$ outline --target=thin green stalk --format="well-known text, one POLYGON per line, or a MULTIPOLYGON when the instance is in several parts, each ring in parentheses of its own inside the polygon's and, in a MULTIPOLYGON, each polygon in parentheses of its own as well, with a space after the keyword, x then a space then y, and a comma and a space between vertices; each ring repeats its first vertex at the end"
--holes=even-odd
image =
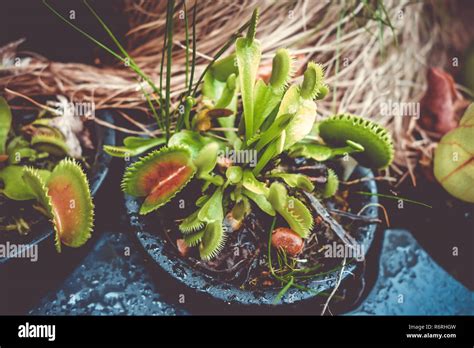
POLYGON ((273 301, 274 304, 278 303, 286 293, 291 287, 293 285, 294 279, 293 277, 290 277, 290 279, 286 285, 282 288, 273 301))
POLYGON ((116 37, 101 18, 96 12, 89 4, 87 0, 83 0, 83 2, 89 10, 99 22, 104 29, 119 49, 124 56, 128 58, 131 64, 133 63, 134 65, 134 60, 130 57, 127 51, 125 50, 116 37))
MULTIPOLYGON (((313 279, 313 280, 332 273, 339 270, 343 267, 342 264, 339 265, 327 271, 315 274, 305 275, 301 275, 295 276, 296 279, 301 280, 309 279, 313 279)), ((351 259, 350 261, 345 264, 348 265, 353 262, 354 259, 351 259)))
POLYGON ((175 0, 168 0, 168 4, 169 12, 167 20, 167 60, 166 83, 165 110, 166 130, 166 142, 168 143, 170 136, 170 111, 171 103, 170 99, 171 89, 171 72, 172 58, 173 36, 173 20, 174 8, 175 0))
MULTIPOLYGON (((191 129, 189 122, 190 110, 188 107, 188 101, 190 97, 192 90, 194 79, 196 60, 196 22, 197 0, 196 1, 193 8, 193 18, 192 25, 193 29, 192 36, 192 61, 189 82, 186 95, 181 101, 177 109, 179 111, 182 107, 184 103, 185 107, 185 111, 184 115, 180 113, 179 114, 176 127, 177 131, 181 130, 184 125, 187 129, 191 129)), ((189 42, 188 33, 186 33, 187 37, 187 42, 189 42)), ((187 18, 187 11, 185 11, 185 18, 187 18)), ((188 25, 186 21, 186 31, 188 25)), ((186 57, 188 60, 188 51, 186 57)))
MULTIPOLYGON (((125 49, 121 44, 117 38, 106 24, 92 7, 87 1, 88 0, 83 0, 84 3, 89 10, 94 16, 98 21, 106 32, 116 45, 120 51, 126 58, 125 63, 129 63, 129 65, 134 67, 134 69, 140 71, 142 75, 141 74, 142 79, 145 75, 138 66, 132 57, 128 53, 125 49)), ((154 90, 157 93, 162 93, 156 87, 154 83, 147 77, 145 80, 154 90)))
MULTIPOLYGON (((379 7, 381 7, 383 13, 384 13, 386 20, 386 25, 391 29, 393 37, 394 37, 395 45, 399 46, 398 45, 398 39, 397 37, 395 28, 392 23, 390 19, 390 17, 382 0, 379 3, 379 7)), ((385 21, 384 22, 385 24, 385 21)))
POLYGON ((140 68, 129 59, 127 60, 128 57, 123 57, 118 54, 107 46, 93 37, 89 34, 68 20, 58 12, 50 5, 48 4, 46 0, 43 0, 43 4, 54 14, 63 21, 88 39, 120 61, 124 63, 127 67, 128 66, 148 84, 149 84, 155 93, 160 94, 161 93, 156 86, 150 79, 140 68))
POLYGON ((156 121, 159 128, 162 129, 163 129, 163 125, 157 112, 154 106, 153 107, 153 103, 149 96, 149 95, 141 85, 140 85, 142 92, 144 95, 156 121))
POLYGON ((337 89, 337 83, 338 79, 337 78, 339 72, 340 56, 339 58, 340 50, 340 43, 341 29, 342 19, 344 18, 345 12, 346 11, 341 11, 340 16, 337 27, 336 36, 336 41, 337 45, 336 52, 335 76, 335 80, 333 90, 333 104, 332 102, 333 112, 336 113, 337 111, 337 93, 336 95, 337 89))
POLYGON ((428 208, 432 208, 432 206, 421 202, 405 198, 399 196, 382 194, 376 193, 367 192, 363 191, 357 191, 353 193, 369 196, 376 196, 390 199, 406 201, 407 202, 423 206, 428 208))
POLYGON ((272 264, 271 251, 271 242, 272 232, 274 229, 276 222, 277 217, 275 216, 272 221, 272 222, 271 226, 269 230, 268 249, 268 261, 269 269, 272 275, 276 277, 272 264))
POLYGON ((187 96, 190 96, 191 94, 194 79, 196 60, 196 54, 197 50, 196 43, 196 19, 197 5, 198 1, 196 0, 193 8, 192 35, 192 43, 193 47, 192 54, 192 63, 190 77, 190 82, 188 90, 187 96))
MULTIPOLYGON (((168 11, 167 9, 166 22, 166 28, 164 37, 160 64, 159 83, 161 92, 163 89, 163 74, 165 58, 167 44, 168 32, 167 27, 168 29, 168 11)), ((162 92, 159 96, 160 106, 160 111, 161 119, 163 119, 164 109, 163 111, 164 99, 162 92)))
MULTIPOLYGON (((133 66, 137 69, 140 70, 140 69, 132 57, 128 53, 125 49, 121 44, 117 38, 106 24, 88 2, 87 0, 83 0, 84 3, 89 10, 94 16, 98 21, 116 45, 120 51, 128 60, 129 64, 133 66)), ((145 96, 159 128, 162 129, 163 126, 159 118, 155 108, 151 100, 145 90, 144 90, 140 84, 141 89, 145 96)), ((158 93, 158 89, 156 88, 153 90, 158 93)), ((159 92, 161 93, 161 89, 159 92)))
POLYGON ((69 21, 65 18, 50 5, 48 4, 46 0, 43 0, 43 4, 52 12, 58 17, 90 40, 116 58, 125 63, 126 63, 126 60, 104 44, 99 41, 69 21))
POLYGON ((188 89, 189 79, 189 38, 188 17, 186 4, 186 0, 183 0, 184 15, 185 27, 185 53, 186 51, 185 58, 185 89, 188 89))
POLYGON ((291 277, 290 276, 290 280, 286 280, 285 278, 278 276, 273 268, 272 262, 271 251, 271 242, 272 232, 274 229, 276 222, 277 217, 275 216, 272 221, 272 223, 269 231, 268 248, 268 264, 270 272, 271 273, 273 277, 277 279, 283 283, 285 283, 285 285, 280 291, 273 302, 277 303, 291 287, 292 286, 299 288, 298 284, 293 284, 295 278, 291 277))

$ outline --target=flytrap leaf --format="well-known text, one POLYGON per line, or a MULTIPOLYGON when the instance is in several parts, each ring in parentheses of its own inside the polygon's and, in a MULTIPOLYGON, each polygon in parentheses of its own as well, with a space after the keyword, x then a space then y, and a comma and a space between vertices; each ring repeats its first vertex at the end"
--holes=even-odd
POLYGON ((241 167, 237 166, 230 166, 226 171, 226 177, 230 183, 235 185, 241 181, 243 177, 243 171, 241 167))
POLYGON ((46 180, 39 170, 31 168, 24 168, 23 175, 24 181, 29 185, 37 200, 45 209, 52 220, 55 230, 55 234, 56 248, 60 253, 62 244, 72 247, 80 247, 90 238, 93 227, 94 217, 94 208, 90 192, 87 178, 78 163, 73 160, 67 159, 63 159, 55 168, 46 180))
POLYGON ((314 62, 309 62, 304 75, 302 86, 293 85, 287 90, 283 98, 277 115, 277 119, 285 114, 291 113, 295 114, 285 129, 286 136, 285 140, 284 149, 287 149, 301 140, 311 132, 316 118, 316 104, 313 100, 320 94, 324 86, 324 73, 322 67, 314 62))
POLYGON ((68 155, 69 149, 65 141, 61 138, 55 136, 49 135, 37 134, 39 135, 34 135, 31 139, 31 146, 36 150, 41 152, 45 152, 55 156, 62 157, 68 155))
MULTIPOLYGON (((35 199, 36 197, 29 184, 25 182, 22 176, 23 174, 24 166, 10 165, 0 170, 0 181, 3 181, 4 187, 0 192, 10 199, 19 201, 35 199)), ((46 181, 51 173, 46 170, 37 170, 37 174, 40 176, 43 181, 46 181)))
POLYGON ((243 193, 244 195, 252 200, 262 211, 271 216, 275 216, 276 213, 271 204, 268 200, 265 195, 259 194, 257 194, 244 188, 243 193))
POLYGON ((190 152, 192 157, 195 158, 204 146, 215 141, 214 139, 200 135, 198 132, 187 130, 182 130, 172 135, 168 143, 168 147, 182 146, 187 148, 190 152))
POLYGON ((222 90, 222 92, 219 98, 215 104, 215 108, 218 109, 222 109, 226 108, 230 105, 236 94, 237 87, 236 76, 235 74, 231 74, 228 78, 225 85, 222 90))
MULTIPOLYGON (((237 110, 237 96, 239 89, 237 74, 238 76, 238 69, 235 63, 236 58, 234 53, 229 56, 214 62, 208 72, 206 72, 202 89, 203 97, 204 95, 203 101, 212 104, 214 108, 231 110, 232 114, 226 117, 220 117, 216 119, 222 127, 230 129, 235 126, 235 114, 237 110)), ((237 137, 236 132, 231 130, 224 131, 226 137, 233 142, 237 137)))
POLYGON ((349 141, 355 142, 364 148, 364 152, 353 153, 352 155, 361 165, 369 168, 382 169, 387 167, 392 162, 394 154, 394 149, 391 136, 386 129, 370 120, 350 114, 341 114, 333 116, 322 121, 319 125, 319 135, 329 146, 344 146, 349 141))
POLYGON ((268 190, 269 190, 264 183, 256 179, 251 170, 247 169, 243 172, 243 177, 242 184, 245 189, 259 195, 268 195, 268 190))
POLYGON ((6 100, 2 97, 0 97, 0 155, 4 155, 6 152, 6 145, 8 134, 10 130, 12 121, 12 116, 10 108, 6 100))
POLYGON ((53 214, 53 220, 57 234, 57 238, 61 243, 70 247, 81 247, 91 236, 94 220, 94 208, 89 188, 88 180, 78 163, 73 160, 65 159, 60 162, 55 168, 51 174, 46 184, 51 201, 53 214))
POLYGON ((182 221, 179 226, 180 231, 184 234, 187 234, 195 232, 203 228, 204 226, 204 222, 199 219, 198 216, 199 210, 197 210, 182 221))
POLYGON ((289 196, 284 185, 276 182, 270 186, 268 200, 272 205, 275 211, 279 213, 286 221, 292 230, 303 238, 307 238, 313 228, 313 218, 311 213, 304 203, 295 197, 289 196))
POLYGON ((437 180, 444 188, 448 192, 453 196, 459 199, 467 202, 474 203, 474 108, 474 104, 471 104, 462 118, 458 127, 450 131, 442 138, 435 151, 434 158, 434 174, 437 180))
POLYGON ((8 155, 8 160, 10 164, 18 164, 24 159, 28 158, 31 162, 36 160, 40 156, 44 156, 48 154, 43 154, 39 155, 36 150, 35 150, 30 147, 30 143, 21 136, 16 137, 12 138, 9 142, 6 150, 8 155))
POLYGON ((255 82, 261 57, 261 44, 255 37, 256 28, 258 19, 258 10, 255 9, 252 16, 246 37, 238 38, 235 43, 237 62, 238 66, 242 101, 244 113, 245 135, 246 140, 250 139, 256 130, 254 126, 254 94, 255 82))
POLYGON ((191 158, 190 152, 187 148, 174 146, 176 147, 167 147, 152 152, 148 155, 142 158, 127 168, 124 175, 122 183, 122 188, 125 193, 133 196, 145 198, 140 210, 140 214, 146 214, 159 208, 168 202, 180 191, 184 188, 194 175, 196 170, 191 158))
POLYGON ((312 192, 314 190, 314 186, 310 180, 307 176, 299 173, 272 173, 271 176, 272 177, 280 178, 284 180, 287 185, 293 188, 297 188, 308 192, 312 192))
POLYGON ((272 64, 272 73, 268 86, 263 80, 258 80, 255 88, 254 103, 255 131, 258 130, 269 114, 277 107, 280 102, 288 82, 292 74, 292 59, 289 53, 286 49, 278 49, 274 57, 272 64))
POLYGON ((245 217, 251 210, 250 203, 248 198, 244 196, 241 196, 241 197, 235 204, 232 208, 231 211, 227 217, 226 215, 226 219, 232 226, 232 220, 235 220, 235 222, 242 222, 245 217))
POLYGON ((114 157, 119 157, 121 158, 137 156, 153 148, 161 145, 165 143, 165 138, 146 138, 130 136, 125 138, 123 146, 118 146, 104 145, 104 151, 108 154, 114 157))
POLYGON ((328 174, 327 181, 322 188, 318 188, 319 195, 323 198, 327 198, 331 197, 335 195, 339 187, 339 180, 337 175, 332 168, 328 168, 328 174))
POLYGON ((214 168, 216 166, 219 148, 219 144, 212 142, 203 147, 194 160, 194 164, 197 170, 198 176, 201 178, 203 178, 211 172, 214 168))
POLYGON ((338 148, 334 148, 324 145, 316 143, 298 143, 291 147, 290 152, 290 157, 301 157, 310 158, 321 162, 335 157, 353 153, 358 152, 363 152, 364 148, 359 144, 349 140, 347 140, 347 146, 338 148))
POLYGON ((223 196, 223 189, 220 187, 215 190, 213 194, 206 202, 199 211, 198 215, 198 219, 203 222, 210 223, 216 221, 223 221, 224 217, 224 213, 222 204, 223 196))
POLYGON ((204 260, 209 260, 216 256, 221 250, 225 243, 225 237, 221 219, 221 221, 217 221, 207 224, 203 234, 199 248, 200 257, 204 260))
POLYGON ((206 200, 202 207, 183 220, 179 227, 181 231, 185 236, 184 240, 187 246, 191 247, 199 245, 199 249, 200 255, 203 260, 208 260, 216 256, 222 248, 224 243, 224 231, 222 226, 224 218, 223 203, 223 187, 218 187, 214 192, 212 196, 206 200))
POLYGON ((185 244, 189 247, 194 247, 198 245, 201 241, 204 235, 205 231, 206 230, 202 230, 191 234, 186 235, 184 238, 185 244))
MULTIPOLYGON (((48 217, 52 219, 53 215, 53 210, 51 198, 48 194, 48 189, 46 185, 47 179, 43 178, 39 170, 34 168, 28 167, 22 167, 22 177, 24 181, 29 187, 34 197, 41 205, 46 211, 48 215, 48 217)), ((58 251, 60 250, 60 245, 57 232, 55 238, 58 251)))
POLYGON ((286 132, 282 130, 282 133, 277 137, 264 149, 262 154, 259 158, 256 165, 252 171, 254 175, 258 175, 273 158, 277 156, 283 152, 286 136, 286 132))
POLYGON ((285 129, 291 120, 295 115, 293 114, 284 114, 279 117, 270 127, 259 135, 258 140, 255 146, 255 150, 259 151, 268 144, 272 141, 276 139, 285 129))

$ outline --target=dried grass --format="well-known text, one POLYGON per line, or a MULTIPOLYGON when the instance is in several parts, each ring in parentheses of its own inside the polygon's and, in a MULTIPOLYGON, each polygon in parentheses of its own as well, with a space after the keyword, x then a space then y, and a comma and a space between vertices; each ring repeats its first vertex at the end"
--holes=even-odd
MULTIPOLYGON (((318 104, 319 112, 324 117, 336 112, 349 112, 366 116, 386 125, 392 132, 396 143, 396 158, 390 171, 400 175, 414 177, 413 169, 419 157, 420 149, 431 145, 430 137, 421 131, 422 139, 415 141, 412 135, 417 126, 415 119, 399 115, 381 116, 380 105, 390 99, 393 103, 418 101, 423 95, 426 69, 435 49, 438 65, 448 61, 443 47, 455 36, 454 44, 462 46, 466 40, 455 25, 449 25, 449 31, 445 30, 445 19, 435 14, 434 5, 406 0, 388 0, 383 2, 394 26, 399 46, 394 45, 395 38, 390 28, 384 26, 384 38, 380 40, 380 22, 364 18, 367 14, 363 5, 356 1, 336 2, 301 0, 296 1, 220 0, 211 4, 200 0, 197 10, 197 77, 201 73, 215 52, 227 41, 231 34, 247 20, 255 6, 260 6, 261 16, 257 37, 261 40, 264 52, 262 64, 268 68, 274 51, 279 47, 288 47, 297 58, 298 72, 310 59, 323 63, 326 69, 327 81, 331 88, 331 96, 318 104)), ((74 63, 57 63, 33 54, 25 54, 28 58, 21 67, 5 64, 16 54, 15 44, 2 54, 5 67, 0 70, 0 88, 8 88, 31 97, 64 95, 73 100, 84 102, 95 102, 96 109, 133 109, 147 112, 147 106, 134 73, 122 65, 110 66, 92 66, 74 63)), ((128 17, 131 29, 126 36, 126 44, 130 54, 145 73, 158 83, 165 19, 166 1, 124 0, 124 12, 128 17)), ((178 12, 176 16, 173 56, 172 97, 182 93, 185 78, 184 21, 178 12)), ((187 5, 190 13, 195 3, 188 0, 187 5)))

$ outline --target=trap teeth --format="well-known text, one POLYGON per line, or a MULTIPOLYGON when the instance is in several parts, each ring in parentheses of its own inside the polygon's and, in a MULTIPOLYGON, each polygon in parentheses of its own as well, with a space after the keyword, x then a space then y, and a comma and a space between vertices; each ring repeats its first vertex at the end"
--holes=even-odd
POLYGON ((348 114, 339 114, 331 117, 322 121, 319 126, 319 133, 322 139, 330 146, 345 146, 347 139, 360 144, 364 147, 365 151, 351 155, 362 165, 369 168, 380 169, 386 168, 392 162, 394 154, 393 142, 388 131, 383 127, 372 121, 356 115, 348 114))

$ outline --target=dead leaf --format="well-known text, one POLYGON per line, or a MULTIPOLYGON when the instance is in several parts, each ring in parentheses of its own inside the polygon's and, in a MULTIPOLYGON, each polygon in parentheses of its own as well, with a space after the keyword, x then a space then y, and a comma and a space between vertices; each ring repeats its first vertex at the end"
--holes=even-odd
POLYGON ((457 127, 458 122, 468 103, 456 89, 453 77, 448 73, 438 68, 429 68, 427 75, 427 81, 428 87, 424 96, 421 100, 421 114, 420 123, 424 129, 443 135, 449 131, 457 127))

